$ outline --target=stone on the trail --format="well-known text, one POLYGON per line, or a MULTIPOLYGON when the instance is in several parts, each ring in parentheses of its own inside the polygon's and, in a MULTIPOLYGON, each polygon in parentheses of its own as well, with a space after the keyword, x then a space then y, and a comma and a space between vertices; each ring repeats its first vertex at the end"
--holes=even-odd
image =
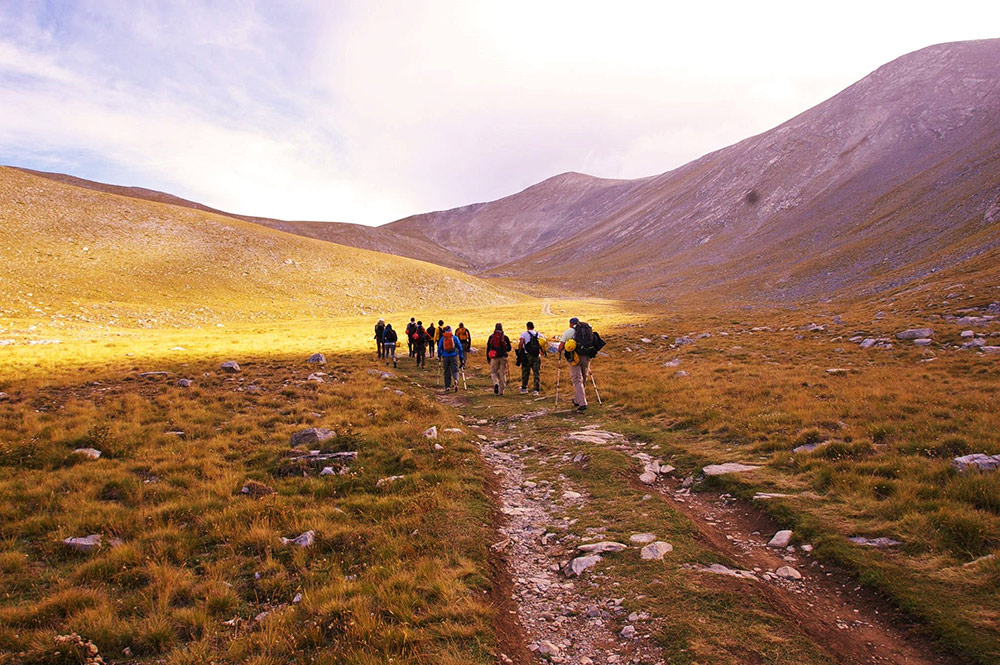
POLYGON ((776 532, 772 538, 767 544, 768 547, 781 549, 786 547, 789 545, 792 535, 792 530, 781 530, 776 532))
POLYGON ((1000 354, 1000 346, 983 346, 979 348, 981 352, 988 354, 1000 354))
POLYGON ((706 568, 699 568, 700 571, 706 572, 740 578, 747 579, 757 579, 756 575, 751 571, 735 569, 731 569, 721 564, 713 564, 706 568))
POLYGON ((652 533, 640 533, 638 534, 632 534, 629 539, 631 543, 632 542, 638 544, 646 544, 651 543, 656 540, 656 535, 652 533))
POLYGON ((876 340, 873 338, 865 338, 860 344, 861 349, 866 349, 870 348, 876 344, 876 340))
POLYGON ((965 330, 960 333, 961 338, 971 338, 975 336, 975 332, 972 330, 965 330))
POLYGON ((802 579, 802 575, 794 568, 790 566, 782 566, 775 571, 775 574, 783 579, 798 580, 802 579))
POLYGON ((785 498, 793 496, 793 495, 783 493, 779 493, 757 492, 753 497, 753 501, 762 500, 767 500, 777 498, 785 498))
POLYGON ((376 483, 376 487, 380 488, 387 485, 391 484, 403 479, 405 477, 402 475, 396 475, 383 478, 379 479, 376 483))
POLYGON ((639 477, 640 481, 648 485, 653 484, 658 480, 658 475, 647 470, 642 473, 639 477))
POLYGON ((968 455, 954 458, 952 462, 953 468, 960 472, 965 472, 971 469, 976 469, 983 472, 1000 470, 1000 455, 989 455, 982 453, 976 453, 968 455))
POLYGON ((319 383, 324 383, 323 374, 321 373, 311 373, 307 378, 307 380, 319 383))
POLYGON ((223 372, 230 373, 237 373, 241 371, 239 364, 235 361, 230 360, 222 363, 220 367, 223 372))
POLYGON ((933 337, 934 333, 933 329, 927 328, 917 328, 915 329, 907 329, 896 334, 897 339, 904 340, 912 340, 929 338, 933 337))
POLYGON ((662 560, 664 555, 672 551, 673 547, 671 544, 663 541, 657 541, 644 546, 640 552, 642 560, 662 560))
POLYGON ((309 428, 295 433, 291 436, 290 445, 293 447, 300 445, 310 445, 317 444, 336 437, 336 432, 332 430, 321 428, 309 428))
POLYGON ((434 450, 436 451, 440 451, 444 450, 444 447, 441 445, 437 443, 435 443, 433 447, 434 450))
POLYGON ((675 358, 669 361, 668 361, 663 364, 664 367, 678 367, 681 363, 681 358, 675 358))
POLYGON ((322 364, 326 364, 326 359, 323 353, 315 353, 307 359, 306 363, 322 364))
POLYGON ((559 647, 550 641, 542 641, 538 643, 537 652, 544 655, 554 656, 558 655, 561 651, 560 647, 559 647))
POLYGON ((287 545, 291 544, 303 548, 307 548, 312 546, 315 541, 315 530, 310 530, 292 539, 282 537, 281 540, 283 544, 287 545))
POLYGON ((176 386, 183 388, 189 388, 193 385, 190 379, 182 378, 177 381, 176 386))
POLYGON ((565 571, 568 576, 579 576, 586 570, 592 567, 601 561, 600 555, 594 554, 590 554, 585 556, 577 557, 571 560, 566 567, 565 571))
POLYGON ((933 340, 929 338, 920 338, 913 340, 914 345, 921 346, 930 346, 933 342, 933 340))
POLYGON ((604 541, 600 542, 584 544, 577 547, 578 551, 594 554, 609 553, 614 553, 619 552, 628 548, 628 546, 622 543, 611 541, 604 541))
POLYGON ((73 451, 73 454, 82 456, 88 459, 95 460, 100 458, 102 454, 102 451, 92 448, 78 448, 73 451))
POLYGON ((644 337, 640 339, 641 342, 645 344, 649 344, 652 343, 653 340, 649 338, 644 337))
POLYGON ((802 544, 800 547, 802 551, 808 553, 812 552, 814 548, 811 544, 802 544))
POLYGON ((69 547, 80 552, 91 552, 99 548, 102 542, 102 536, 98 534, 92 534, 85 537, 68 537, 61 542, 69 547))
POLYGON ((582 442, 602 445, 621 435, 602 430, 587 430, 583 431, 572 432, 566 436, 569 439, 582 442))
POLYGON ((752 471, 760 468, 754 465, 749 465, 732 462, 722 464, 710 465, 703 468, 702 472, 707 476, 716 476, 731 473, 740 473, 752 471))
POLYGON ((427 438, 433 439, 438 437, 438 431, 436 426, 433 426, 424 431, 423 435, 427 438))
POLYGON ((962 344, 961 347, 963 349, 968 349, 986 347, 986 341, 980 338, 975 338, 962 344))
POLYGON ((636 635, 636 630, 634 626, 630 625, 625 625, 620 633, 620 636, 625 639, 633 639, 636 635))
POLYGON ((870 547, 881 548, 891 547, 903 544, 902 542, 885 537, 879 537, 872 539, 864 537, 852 537, 847 540, 853 543, 870 547))
POLYGON ((388 372, 375 369, 368 370, 368 374, 384 380, 392 378, 394 376, 388 372))
POLYGON ((263 483, 257 481, 249 480, 241 490, 242 494, 255 498, 259 498, 277 493, 274 489, 263 483))
POLYGON ((575 500, 583 498, 583 494, 573 491, 568 490, 563 492, 562 498, 568 500, 575 500))

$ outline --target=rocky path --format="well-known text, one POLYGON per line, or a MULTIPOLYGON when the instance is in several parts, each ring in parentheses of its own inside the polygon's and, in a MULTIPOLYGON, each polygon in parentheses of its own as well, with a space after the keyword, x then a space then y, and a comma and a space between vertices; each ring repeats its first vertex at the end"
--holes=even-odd
POLYGON ((635 460, 632 489, 647 493, 651 510, 681 511, 695 526, 695 540, 730 564, 693 564, 680 559, 663 563, 683 570, 695 584, 724 586, 781 616, 781 630, 808 641, 835 663, 921 665, 958 663, 962 661, 942 655, 907 626, 899 612, 859 585, 852 577, 813 558, 810 546, 767 546, 777 528, 761 509, 716 493, 692 491, 692 479, 679 480, 640 443, 583 421, 564 420, 554 432, 546 409, 506 418, 476 419, 462 397, 447 395, 440 399, 460 409, 471 431, 477 436, 484 459, 497 480, 500 538, 492 547, 509 579, 510 605, 503 611, 516 613, 520 629, 515 639, 524 644, 508 644, 500 659, 504 663, 653 664, 672 662, 654 636, 667 624, 667 618, 629 610, 635 598, 624 595, 614 577, 601 564, 601 557, 641 557, 653 546, 654 534, 632 534, 631 542, 609 542, 602 528, 576 529, 577 520, 587 512, 590 496, 558 470, 574 462, 574 446, 591 445, 617 451, 635 460), (546 428, 533 426, 544 419, 546 428))

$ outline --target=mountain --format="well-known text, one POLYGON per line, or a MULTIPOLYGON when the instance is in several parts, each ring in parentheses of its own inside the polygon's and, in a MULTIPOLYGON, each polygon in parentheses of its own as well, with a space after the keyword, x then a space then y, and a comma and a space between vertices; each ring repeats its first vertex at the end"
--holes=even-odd
POLYGON ((84 188, 0 166, 0 247, 5 261, 0 262, 0 318, 40 320, 59 326, 73 324, 193 327, 221 322, 325 317, 341 314, 377 314, 402 310, 515 303, 521 297, 493 284, 437 265, 301 237, 186 205, 177 205, 110 193, 94 187, 84 188))

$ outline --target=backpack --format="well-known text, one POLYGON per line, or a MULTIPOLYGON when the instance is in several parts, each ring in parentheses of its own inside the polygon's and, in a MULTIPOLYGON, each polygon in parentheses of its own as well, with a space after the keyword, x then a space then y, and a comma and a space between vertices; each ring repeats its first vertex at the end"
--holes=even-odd
POLYGON ((449 332, 444 332, 442 338, 442 347, 445 352, 453 352, 455 349, 455 344, 453 334, 449 332))
POLYGON ((524 349, 528 356, 537 357, 540 355, 541 349, 538 337, 538 333, 533 333, 529 332, 529 341, 524 345, 524 349))
POLYGON ((574 338, 576 342, 576 352, 580 355, 590 357, 596 356, 600 348, 604 346, 604 342, 600 342, 600 347, 596 346, 595 339, 596 336, 589 324, 581 321, 574 326, 574 338))
POLYGON ((495 358, 506 354, 503 332, 498 330, 492 334, 487 343, 488 353, 488 358, 495 358))
POLYGON ((407 336, 408 335, 410 335, 414 332, 416 328, 416 324, 414 323, 408 323, 406 329, 407 336))
POLYGON ((470 341, 471 337, 468 329, 464 327, 457 330, 455 334, 461 342, 466 342, 470 341))

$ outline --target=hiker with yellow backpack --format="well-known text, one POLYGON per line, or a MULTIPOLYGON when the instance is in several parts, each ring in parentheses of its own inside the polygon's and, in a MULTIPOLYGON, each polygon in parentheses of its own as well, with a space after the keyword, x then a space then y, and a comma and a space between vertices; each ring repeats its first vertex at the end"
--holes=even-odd
POLYGON ((586 377, 591 376, 596 391, 596 382, 590 372, 590 361, 606 344, 588 323, 580 321, 578 317, 574 317, 569 320, 570 328, 563 333, 558 349, 565 357, 570 366, 570 374, 574 389, 574 396, 573 403, 579 413, 587 410, 587 403, 585 387, 586 377))
POLYGON ((454 333, 462 345, 465 355, 470 354, 471 344, 471 334, 468 328, 465 327, 463 322, 460 322, 454 333))

